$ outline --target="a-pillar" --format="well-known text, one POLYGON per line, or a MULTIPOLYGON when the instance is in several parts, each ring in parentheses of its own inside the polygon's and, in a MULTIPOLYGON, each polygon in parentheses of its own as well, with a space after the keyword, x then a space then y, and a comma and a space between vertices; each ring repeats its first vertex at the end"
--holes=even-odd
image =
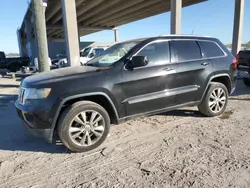
POLYGON ((234 21, 233 35, 232 48, 232 54, 236 56, 238 52, 239 52, 241 48, 242 38, 243 18, 244 14, 244 0, 235 0, 235 4, 234 21))
POLYGON ((78 29, 77 22, 77 18, 75 0, 61 0, 62 4, 62 11, 63 15, 64 29, 66 46, 66 50, 67 54, 68 62, 70 66, 78 66, 80 65, 79 42, 78 29))
POLYGON ((119 40, 119 32, 118 28, 114 28, 113 30, 114 32, 114 36, 115 42, 118 42, 119 40))
POLYGON ((181 34, 181 28, 182 12, 182 0, 171 0, 171 34, 181 34))

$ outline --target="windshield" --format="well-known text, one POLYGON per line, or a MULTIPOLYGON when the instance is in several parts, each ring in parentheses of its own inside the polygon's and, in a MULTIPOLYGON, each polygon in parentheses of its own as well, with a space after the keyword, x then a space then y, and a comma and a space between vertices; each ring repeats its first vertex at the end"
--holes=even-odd
POLYGON ((91 47, 87 47, 89 48, 85 48, 81 53, 80 56, 83 57, 87 57, 88 56, 91 49, 91 47))
POLYGON ((109 48, 103 52, 98 56, 91 60, 88 63, 84 64, 87 66, 91 66, 106 67, 110 66, 119 60, 127 54, 135 45, 139 43, 139 41, 135 41, 131 42, 128 42, 116 44, 109 48))

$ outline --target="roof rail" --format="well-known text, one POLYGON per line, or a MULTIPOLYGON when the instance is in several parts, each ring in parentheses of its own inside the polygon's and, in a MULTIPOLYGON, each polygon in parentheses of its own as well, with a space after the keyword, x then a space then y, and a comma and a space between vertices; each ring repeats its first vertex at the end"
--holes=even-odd
POLYGON ((180 36, 181 38, 181 36, 190 37, 202 37, 213 38, 210 36, 205 36, 199 35, 185 34, 169 34, 165 35, 161 35, 160 37, 174 36, 178 36, 176 37, 180 36))

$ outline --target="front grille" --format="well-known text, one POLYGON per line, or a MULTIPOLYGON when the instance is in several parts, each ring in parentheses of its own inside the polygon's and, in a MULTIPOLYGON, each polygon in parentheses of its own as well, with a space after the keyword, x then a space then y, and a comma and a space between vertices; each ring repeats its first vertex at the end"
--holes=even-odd
POLYGON ((18 98, 19 103, 24 104, 24 99, 25 89, 21 87, 20 86, 18 98))

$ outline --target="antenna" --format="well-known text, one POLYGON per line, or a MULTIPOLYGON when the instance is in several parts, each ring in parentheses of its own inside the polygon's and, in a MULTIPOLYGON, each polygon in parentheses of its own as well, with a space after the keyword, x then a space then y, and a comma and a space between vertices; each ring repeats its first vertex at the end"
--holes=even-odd
POLYGON ((194 31, 194 30, 193 28, 191 35, 193 35, 194 31))

